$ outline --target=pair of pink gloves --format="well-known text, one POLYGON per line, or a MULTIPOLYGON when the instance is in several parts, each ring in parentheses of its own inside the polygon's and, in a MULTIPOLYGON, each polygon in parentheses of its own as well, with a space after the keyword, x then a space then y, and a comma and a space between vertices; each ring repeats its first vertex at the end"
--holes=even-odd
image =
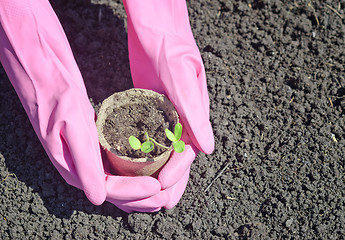
POLYGON ((162 207, 171 208, 177 204, 185 189, 189 177, 190 167, 199 150, 209 155, 214 150, 214 138, 209 119, 209 102, 204 67, 190 28, 186 4, 185 0, 123 0, 128 17, 129 56, 134 87, 149 89, 166 94, 175 106, 186 130, 183 137, 186 144, 185 152, 172 154, 170 159, 159 174, 158 179, 146 176, 138 177, 125 177, 106 174, 103 167, 95 119, 94 111, 89 101, 82 77, 74 58, 63 30, 48 0, 25 1, 21 0, 0 0, 0 56, 2 64, 22 103, 35 131, 52 162, 67 183, 83 190, 88 198, 93 204, 100 205, 106 200, 127 212, 137 211, 144 212, 158 211, 162 207))

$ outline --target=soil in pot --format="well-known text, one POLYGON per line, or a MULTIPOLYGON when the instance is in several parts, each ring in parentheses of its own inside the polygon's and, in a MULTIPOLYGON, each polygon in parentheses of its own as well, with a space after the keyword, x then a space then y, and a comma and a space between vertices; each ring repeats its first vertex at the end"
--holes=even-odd
POLYGON ((145 142, 144 133, 147 132, 149 136, 156 140, 158 142, 166 146, 171 146, 171 142, 167 138, 165 134, 165 128, 172 130, 174 126, 169 120, 168 116, 164 112, 163 110, 154 105, 150 105, 142 103, 131 105, 125 105, 116 109, 106 118, 103 132, 106 139, 112 148, 116 150, 120 155, 135 158, 146 158, 144 157, 152 158, 158 156, 167 150, 156 145, 153 151, 149 153, 144 153, 141 151, 132 149, 127 138, 132 135, 138 138, 141 142, 145 142))

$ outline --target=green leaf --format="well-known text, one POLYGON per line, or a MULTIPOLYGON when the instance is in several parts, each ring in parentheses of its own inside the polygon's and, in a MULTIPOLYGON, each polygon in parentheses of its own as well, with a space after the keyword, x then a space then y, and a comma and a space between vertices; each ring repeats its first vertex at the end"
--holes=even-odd
POLYGON ((182 127, 181 123, 177 123, 175 126, 174 133, 176 134, 174 134, 177 142, 178 141, 179 141, 182 135, 182 127))
POLYGON ((174 142, 178 141, 175 136, 174 133, 173 133, 167 128, 166 127, 165 132, 167 137, 170 141, 174 142))
POLYGON ((173 143, 173 147, 175 151, 176 152, 180 153, 184 151, 185 149, 185 144, 184 142, 180 140, 180 141, 175 142, 173 143))
POLYGON ((137 150, 141 148, 141 143, 139 139, 133 136, 130 136, 129 139, 130 146, 134 149, 137 150))
POLYGON ((149 153, 150 152, 154 149, 154 145, 153 142, 149 141, 147 141, 143 143, 141 147, 141 151, 145 153, 149 153))

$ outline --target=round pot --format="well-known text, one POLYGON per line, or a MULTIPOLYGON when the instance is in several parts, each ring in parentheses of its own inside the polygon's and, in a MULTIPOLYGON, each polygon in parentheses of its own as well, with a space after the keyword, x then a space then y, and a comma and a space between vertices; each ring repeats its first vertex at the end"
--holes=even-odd
POLYGON ((115 146, 111 147, 105 137, 105 130, 104 125, 109 115, 116 113, 117 109, 125 108, 132 104, 146 103, 150 104, 163 111, 167 116, 169 121, 175 126, 179 120, 178 114, 173 105, 166 96, 162 95, 150 90, 147 90, 134 88, 132 89, 114 94, 104 100, 98 114, 96 124, 100 143, 104 152, 103 156, 105 156, 109 164, 112 173, 124 176, 144 176, 157 175, 159 170, 166 162, 168 160, 173 149, 172 145, 159 156, 152 158, 147 157, 143 158, 134 158, 122 155, 119 151, 117 151, 115 146))

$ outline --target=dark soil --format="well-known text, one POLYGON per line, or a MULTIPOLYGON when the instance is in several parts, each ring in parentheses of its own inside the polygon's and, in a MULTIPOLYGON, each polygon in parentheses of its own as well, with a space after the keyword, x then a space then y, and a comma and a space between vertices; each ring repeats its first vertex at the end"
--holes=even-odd
MULTIPOLYGON (((211 119, 215 133, 216 149, 212 155, 199 154, 192 166, 189 183, 181 200, 175 208, 152 214, 140 213, 126 214, 108 202, 100 206, 93 206, 80 190, 66 184, 50 162, 33 131, 22 107, 4 72, 0 70, 0 181, 13 172, 17 178, 11 175, 0 183, 0 239, 9 239, 342 239, 345 235, 345 77, 345 1, 320 0, 309 1, 251 0, 245 1, 213 0, 188 1, 191 26, 205 64, 211 103, 211 119)), ((63 25, 84 78, 89 95, 96 105, 114 92, 131 88, 126 32, 126 16, 122 3, 118 1, 56 0, 53 5, 63 25)))
POLYGON ((114 148, 121 155, 136 158, 152 158, 158 156, 167 150, 156 145, 151 153, 145 153, 140 150, 135 150, 131 148, 128 140, 129 136, 136 136, 142 143, 146 141, 144 133, 147 132, 149 136, 159 143, 169 147, 172 145, 165 135, 165 128, 172 130, 173 128, 173 124, 168 122, 170 121, 162 109, 158 109, 155 105, 140 104, 130 105, 115 109, 106 119, 103 132, 105 138, 112 148, 114 148))

